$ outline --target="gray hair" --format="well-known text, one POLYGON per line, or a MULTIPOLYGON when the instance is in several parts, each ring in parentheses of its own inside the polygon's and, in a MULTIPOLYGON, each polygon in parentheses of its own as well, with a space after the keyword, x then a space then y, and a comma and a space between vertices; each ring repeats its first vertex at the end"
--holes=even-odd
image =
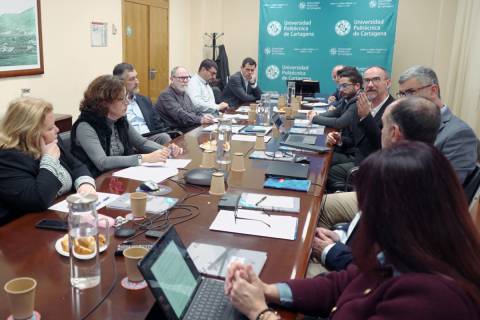
POLYGON ((401 84, 413 78, 414 78, 423 86, 427 85, 434 84, 438 86, 438 97, 441 98, 440 93, 440 88, 437 76, 433 69, 421 65, 417 65, 409 68, 400 75, 398 83, 401 84))
POLYGON ((176 66, 171 70, 170 75, 171 77, 175 77, 176 71, 180 68, 184 68, 181 66, 176 66))

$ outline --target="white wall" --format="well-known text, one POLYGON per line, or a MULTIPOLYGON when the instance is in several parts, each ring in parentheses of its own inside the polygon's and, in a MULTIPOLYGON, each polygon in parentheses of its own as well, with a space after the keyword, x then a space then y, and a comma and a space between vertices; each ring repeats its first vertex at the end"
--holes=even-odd
POLYGON ((42 0, 41 6, 44 64, 45 73, 41 75, 6 78, 0 79, 0 114, 4 113, 10 101, 21 94, 21 88, 30 88, 32 96, 41 97, 53 103, 56 112, 78 115, 78 107, 84 91, 90 81, 100 74, 111 73, 113 66, 122 59, 121 5, 119 0, 84 0, 80 1, 70 0, 42 0), (108 23, 108 47, 90 48, 90 25, 92 21, 108 23), (116 25, 118 31, 116 35, 112 35, 112 24, 116 25))

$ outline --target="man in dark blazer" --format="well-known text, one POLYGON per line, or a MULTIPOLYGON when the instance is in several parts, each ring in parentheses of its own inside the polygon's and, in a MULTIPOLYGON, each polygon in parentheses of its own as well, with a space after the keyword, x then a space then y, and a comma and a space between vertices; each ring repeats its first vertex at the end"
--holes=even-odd
POLYGON ((167 144, 171 139, 168 133, 169 129, 160 119, 154 115, 155 110, 149 97, 138 94, 139 90, 139 82, 136 71, 132 65, 127 63, 121 63, 116 65, 112 74, 120 78, 124 81, 127 91, 127 95, 129 99, 129 104, 127 108, 127 117, 129 124, 133 126, 140 134, 148 139, 163 145, 167 144))
POLYGON ((222 100, 226 102, 230 106, 235 108, 243 104, 260 100, 262 93, 258 85, 255 74, 255 70, 257 65, 255 60, 248 57, 243 60, 241 70, 229 77, 229 80, 222 93, 222 100))
POLYGON ((334 154, 327 181, 327 190, 331 192, 338 190, 344 190, 345 181, 349 172, 354 166, 358 166, 364 158, 381 147, 381 130, 382 126, 381 119, 385 109, 395 100, 389 93, 391 82, 388 72, 383 68, 378 66, 374 66, 365 70, 363 77, 364 92, 357 95, 356 108, 352 109, 353 120, 341 133, 337 132, 330 132, 327 137, 327 142, 332 145, 336 145, 334 154))
MULTIPOLYGON (((436 139, 440 124, 440 113, 435 104, 425 98, 417 97, 412 97, 397 100, 390 105, 384 113, 382 118, 383 128, 381 132, 381 143, 383 148, 388 147, 394 143, 402 140, 421 141, 430 144, 436 143, 436 139)), ((356 212, 349 226, 342 231, 333 231, 319 226, 316 230, 312 248, 313 256, 320 260, 324 264, 327 269, 337 271, 345 269, 352 262, 352 255, 350 246, 354 238, 355 229, 360 218, 360 214, 356 212)), ((308 269, 312 269, 311 274, 318 270, 318 266, 314 266, 308 269)), ((355 193, 346 193, 355 197, 355 193)))

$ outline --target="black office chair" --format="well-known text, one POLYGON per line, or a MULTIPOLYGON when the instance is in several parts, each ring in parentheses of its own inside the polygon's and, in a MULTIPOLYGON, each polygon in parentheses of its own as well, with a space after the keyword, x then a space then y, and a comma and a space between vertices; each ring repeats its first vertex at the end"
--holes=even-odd
POLYGON ((71 149, 71 131, 65 131, 67 132, 62 132, 58 134, 58 135, 62 141, 64 146, 66 150, 70 151, 71 149))
POLYGON ((469 204, 471 203, 476 193, 480 186, 480 164, 477 163, 475 168, 466 179, 463 184, 463 188, 469 204))

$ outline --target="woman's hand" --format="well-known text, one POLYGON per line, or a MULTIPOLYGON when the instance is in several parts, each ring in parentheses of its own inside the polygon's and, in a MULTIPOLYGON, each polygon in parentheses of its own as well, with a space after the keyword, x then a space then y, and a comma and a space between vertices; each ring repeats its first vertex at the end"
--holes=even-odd
POLYGON ((77 190, 77 193, 82 194, 96 194, 96 190, 95 187, 88 183, 84 183, 80 185, 77 190))
POLYGON ((142 161, 151 163, 156 162, 165 162, 168 157, 169 157, 170 153, 170 152, 169 148, 163 148, 158 150, 157 150, 148 154, 142 154, 142 161))
POLYGON ((249 283, 245 277, 244 271, 237 269, 233 276, 232 287, 230 291, 230 300, 233 306, 242 313, 246 315, 250 319, 256 319, 259 313, 267 308, 267 306, 264 293, 262 288, 253 283, 249 283))
POLYGON ((172 143, 167 147, 169 148, 171 152, 171 156, 175 157, 183 153, 183 149, 175 144, 173 143, 172 143))
POLYGON ((60 150, 58 146, 58 140, 56 139, 50 143, 49 144, 45 144, 45 141, 42 137, 40 140, 40 144, 42 155, 43 155, 47 154, 56 159, 59 159, 60 157, 60 150))

